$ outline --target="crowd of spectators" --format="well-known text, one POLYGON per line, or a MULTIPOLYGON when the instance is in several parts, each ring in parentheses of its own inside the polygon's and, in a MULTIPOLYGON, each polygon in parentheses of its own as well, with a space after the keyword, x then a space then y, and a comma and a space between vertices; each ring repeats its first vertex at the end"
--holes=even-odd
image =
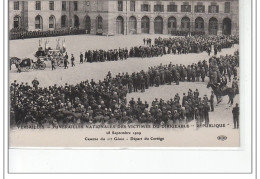
POLYGON ((112 61, 125 60, 128 58, 137 57, 144 58, 148 58, 162 56, 168 54, 180 54, 197 53, 206 52, 210 55, 214 50, 214 56, 223 49, 226 48, 231 48, 235 44, 239 43, 239 36, 207 36, 209 37, 201 36, 190 36, 189 37, 185 37, 155 38, 154 43, 153 45, 150 38, 143 39, 145 45, 132 47, 130 49, 124 48, 105 50, 99 49, 101 50, 87 50, 84 57, 86 62, 99 62, 112 61))
POLYGON ((187 122, 196 119, 200 124, 203 120, 208 124, 209 101, 207 96, 200 97, 198 89, 194 91, 189 90, 188 94, 183 94, 183 99, 180 101, 180 97, 177 93, 174 98, 167 101, 159 100, 154 100, 150 107, 148 103, 140 100, 136 101, 133 99, 127 103, 126 97, 127 93, 142 91, 143 92, 150 87, 168 84, 174 82, 178 85, 180 81, 204 81, 204 76, 209 76, 211 80, 215 80, 211 75, 211 70, 220 71, 217 74, 216 83, 222 83, 222 77, 224 78, 226 73, 228 73, 227 66, 225 66, 223 71, 219 69, 219 64, 226 62, 229 64, 234 64, 238 65, 238 52, 233 56, 228 55, 219 58, 215 57, 210 57, 209 64, 206 60, 186 66, 176 64, 160 65, 149 68, 147 72, 143 71, 131 73, 120 73, 113 78, 110 71, 102 82, 100 79, 98 82, 85 80, 75 85, 69 85, 59 86, 55 85, 43 88, 39 87, 39 83, 37 79, 32 82, 32 86, 27 83, 18 84, 15 80, 10 87, 10 113, 11 120, 15 121, 17 125, 26 124, 36 124, 41 126, 46 123, 57 124, 80 123, 85 122, 96 123, 101 122, 105 123, 128 122, 135 122, 172 123, 187 122), (195 70, 195 76, 189 76, 189 68, 195 70), (204 69, 205 74, 197 73, 204 69))
POLYGON ((12 29, 10 32, 9 36, 10 40, 21 39, 33 38, 44 37, 52 37, 59 36, 72 35, 85 34, 87 30, 75 28, 68 28, 66 29, 53 30, 43 31, 29 31, 22 29, 12 29))

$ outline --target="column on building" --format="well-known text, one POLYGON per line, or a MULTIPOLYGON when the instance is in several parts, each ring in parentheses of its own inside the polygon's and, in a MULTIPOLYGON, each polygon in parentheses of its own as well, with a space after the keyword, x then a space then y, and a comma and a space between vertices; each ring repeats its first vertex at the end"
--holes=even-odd
POLYGON ((139 15, 137 18, 137 34, 141 34, 142 33, 141 28, 141 17, 139 15))
POLYGON ((223 19, 221 18, 216 19, 218 20, 218 28, 217 35, 222 35, 223 33, 223 19))
POLYGON ((177 25, 177 29, 176 27, 177 31, 181 31, 181 23, 182 17, 178 15, 177 17, 176 15, 177 25))
POLYGON ((209 35, 209 19, 206 17, 204 17, 204 27, 205 35, 209 35))
POLYGON ((190 30, 191 32, 195 31, 195 21, 194 17, 190 17, 190 30))
POLYGON ((165 17, 163 19, 163 34, 168 34, 168 19, 169 18, 165 17))
POLYGON ((236 35, 238 35, 237 28, 238 30, 237 25, 235 22, 234 23, 232 19, 231 26, 231 34, 236 35))
POLYGON ((149 17, 150 19, 150 27, 149 32, 150 34, 154 34, 154 18, 153 17, 149 17))
POLYGON ((123 25, 124 29, 123 32, 124 30, 123 34, 126 35, 128 34, 128 18, 126 14, 124 17, 123 15, 124 20, 123 24, 125 25, 123 25))

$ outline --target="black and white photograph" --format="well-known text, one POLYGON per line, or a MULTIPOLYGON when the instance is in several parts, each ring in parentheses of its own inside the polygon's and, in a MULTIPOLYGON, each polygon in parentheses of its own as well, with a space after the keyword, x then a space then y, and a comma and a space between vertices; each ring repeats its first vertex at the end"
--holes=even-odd
POLYGON ((9 0, 8 8, 9 52, 9 133, 10 147, 240 147, 240 86, 241 78, 240 67, 239 28, 239 0, 162 0, 86 0, 70 1, 56 0, 52 1, 42 0, 9 0))

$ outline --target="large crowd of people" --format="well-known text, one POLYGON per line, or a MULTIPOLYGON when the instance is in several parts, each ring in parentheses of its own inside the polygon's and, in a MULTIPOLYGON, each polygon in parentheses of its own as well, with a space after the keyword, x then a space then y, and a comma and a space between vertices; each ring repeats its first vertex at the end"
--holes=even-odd
POLYGON ((215 55, 223 49, 226 48, 231 48, 235 44, 239 44, 238 36, 208 36, 210 37, 202 36, 191 36, 187 37, 154 38, 154 44, 152 44, 151 38, 143 39, 144 45, 142 46, 138 46, 132 47, 128 50, 127 48, 123 48, 106 50, 87 50, 85 53, 84 61, 92 63, 93 62, 116 61, 134 57, 147 58, 162 56, 168 54, 181 54, 196 53, 200 53, 206 51, 210 55, 213 51, 215 55))
POLYGON ((176 36, 192 36, 205 35, 205 32, 201 31, 180 31, 172 30, 171 33, 171 35, 176 36))
POLYGON ((87 30, 75 28, 70 28, 58 30, 38 31, 28 31, 24 29, 17 28, 15 29, 10 30, 10 37, 9 35, 10 40, 21 39, 33 38, 46 37, 62 36, 67 35, 72 35, 85 34, 87 30))
MULTIPOLYGON (((207 96, 200 98, 198 90, 192 91, 190 89, 186 97, 185 93, 181 102, 180 97, 177 93, 174 98, 167 101, 159 100, 155 99, 151 106, 146 102, 142 102, 140 99, 127 102, 126 97, 127 93, 135 92, 139 91, 143 92, 150 87, 174 83, 178 84, 183 81, 204 81, 205 76, 209 76, 210 81, 217 84, 222 88, 227 84, 226 76, 237 75, 236 67, 239 65, 239 53, 237 52, 233 55, 209 58, 209 64, 206 60, 186 66, 175 64, 161 65, 151 67, 146 71, 135 72, 131 74, 125 73, 120 73, 113 78, 110 71, 103 81, 96 82, 93 80, 89 81, 87 80, 75 85, 69 85, 59 86, 55 85, 43 88, 39 87, 39 83, 37 79, 32 82, 32 86, 27 83, 18 84, 15 80, 10 87, 10 96, 11 118, 19 125, 31 123, 41 126, 46 123, 59 124, 90 122, 90 123, 103 122, 113 123, 118 122, 153 122, 158 123, 165 122, 170 123, 187 122, 195 118, 199 122, 205 121, 207 124, 209 120, 208 115, 210 108, 208 103, 212 101, 212 97, 209 101, 207 96)), ((235 77, 232 86, 236 83, 235 77)))
POLYGON ((96 85, 94 81, 88 82, 89 81, 82 82, 78 85, 66 85, 63 87, 52 86, 48 88, 37 88, 37 86, 32 87, 27 84, 12 84, 11 94, 16 96, 12 99, 11 118, 14 118, 18 126, 21 125, 35 124, 39 126, 42 126, 48 123, 52 125, 63 124, 100 123, 131 123, 135 122, 144 123, 157 123, 162 124, 162 122, 167 124, 186 123, 194 119, 196 119, 198 123, 204 122, 209 123, 209 117, 208 112, 210 111, 209 100, 206 94, 202 99, 199 95, 199 91, 197 89, 193 92, 190 88, 187 95, 183 94, 182 101, 178 93, 173 98, 167 101, 155 99, 152 103, 150 108, 146 101, 142 102, 139 97, 136 102, 133 98, 127 103, 125 98, 127 91, 123 86, 117 87, 113 87, 114 80, 108 78, 106 82, 111 82, 111 85, 106 86, 104 81, 96 85))

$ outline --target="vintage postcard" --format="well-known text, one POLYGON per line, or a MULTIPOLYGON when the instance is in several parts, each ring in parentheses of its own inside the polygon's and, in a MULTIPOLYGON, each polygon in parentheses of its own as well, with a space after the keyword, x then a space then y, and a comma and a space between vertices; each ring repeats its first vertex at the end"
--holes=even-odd
POLYGON ((51 1, 43 0, 9 0, 8 8, 9 20, 9 126, 9 148, 24 147, 136 147, 241 147, 240 115, 240 87, 242 74, 240 69, 239 28, 239 0, 98 0, 55 0, 51 1))

